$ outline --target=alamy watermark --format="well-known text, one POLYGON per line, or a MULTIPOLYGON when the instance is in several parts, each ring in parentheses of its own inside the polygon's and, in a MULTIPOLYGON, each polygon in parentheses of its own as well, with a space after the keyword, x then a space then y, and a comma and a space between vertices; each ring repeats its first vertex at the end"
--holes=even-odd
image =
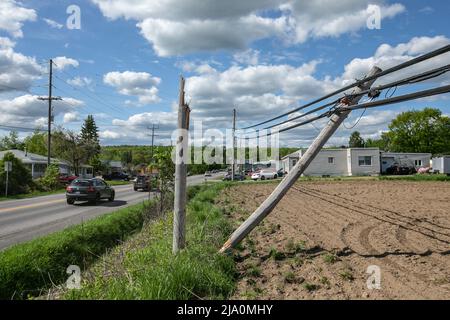
POLYGON ((279 132, 266 130, 251 130, 241 131, 235 135, 233 144, 233 130, 227 129, 224 131, 217 129, 208 129, 204 131, 202 121, 195 121, 192 135, 188 130, 177 130, 173 131, 171 139, 176 145, 173 154, 173 159, 174 163, 194 164, 227 164, 229 165, 233 163, 233 148, 235 151, 235 164, 239 165, 248 164, 252 164, 260 162, 279 161, 279 132))
POLYGON ((379 266, 375 265, 371 265, 367 268, 366 273, 370 275, 366 282, 367 288, 370 290, 381 290, 381 269, 379 266))
POLYGON ((75 5, 71 5, 67 7, 66 12, 69 16, 66 21, 66 25, 67 29, 72 30, 80 30, 81 28, 81 10, 79 6, 75 5))

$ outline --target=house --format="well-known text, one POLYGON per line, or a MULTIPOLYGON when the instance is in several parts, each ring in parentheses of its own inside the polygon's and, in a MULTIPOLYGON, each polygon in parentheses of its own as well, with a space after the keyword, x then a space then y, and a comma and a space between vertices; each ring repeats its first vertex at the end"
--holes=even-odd
MULTIPOLYGON (((344 148, 340 149, 322 149, 317 156, 305 171, 303 175, 306 176, 361 176, 380 175, 380 152, 378 148, 344 148)), ((285 171, 289 173, 306 151, 302 149, 282 158, 282 166, 285 171)))
MULTIPOLYGON (((16 150, 7 150, 0 152, 0 159, 2 159, 6 153, 13 153, 15 157, 22 161, 22 162, 30 171, 33 179, 37 179, 44 176, 45 172, 47 168, 47 157, 36 154, 30 153, 26 151, 16 150)), ((74 172, 69 163, 51 157, 51 163, 59 166, 59 170, 61 174, 73 174, 74 172)), ((79 177, 84 178, 93 178, 93 166, 83 165, 79 169, 79 177)))
POLYGON ((442 174, 450 174, 450 156, 440 156, 442 157, 437 157, 432 159, 432 167, 434 172, 438 172, 442 174))
MULTIPOLYGON (((344 148, 340 149, 322 149, 306 170, 304 176, 360 176, 377 175, 386 173, 387 169, 395 164, 418 168, 430 166, 432 154, 426 153, 396 153, 380 151, 378 148, 344 148)), ((306 150, 302 149, 282 158, 282 166, 286 172, 290 172, 304 154, 306 150)))
POLYGON ((385 152, 381 151, 381 173, 386 173, 388 168, 394 165, 401 165, 410 167, 414 167, 418 169, 422 167, 430 167, 431 163, 431 159, 432 155, 429 153, 401 153, 385 152))

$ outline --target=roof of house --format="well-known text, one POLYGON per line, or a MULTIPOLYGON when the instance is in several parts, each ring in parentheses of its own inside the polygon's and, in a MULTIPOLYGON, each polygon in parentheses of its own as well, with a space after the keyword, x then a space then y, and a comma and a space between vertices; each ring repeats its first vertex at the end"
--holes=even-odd
MULTIPOLYGON (((0 151, 0 159, 4 159, 3 158, 6 153, 13 153, 15 157, 19 159, 25 164, 47 164, 47 158, 48 157, 20 150, 14 149, 12 150, 0 151)), ((60 160, 55 158, 51 158, 51 162, 55 164, 61 165, 65 165, 70 166, 68 162, 60 160)), ((92 167, 88 165, 87 165, 83 165, 80 167, 92 167)))

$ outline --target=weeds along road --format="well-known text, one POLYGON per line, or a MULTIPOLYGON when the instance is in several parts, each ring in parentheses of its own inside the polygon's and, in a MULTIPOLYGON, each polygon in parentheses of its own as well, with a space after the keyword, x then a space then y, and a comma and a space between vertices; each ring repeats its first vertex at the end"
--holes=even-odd
MULTIPOLYGON (((98 205, 91 205, 81 202, 77 202, 74 206, 67 205, 65 194, 59 194, 19 200, 4 201, 0 202, 0 251, 15 244, 31 240, 38 237, 60 230, 72 225, 79 224, 90 219, 139 203, 148 198, 148 192, 135 192, 132 185, 125 185, 123 186, 115 186, 116 195, 114 203, 103 200, 98 205)), ((205 178, 202 174, 201 176, 192 176, 188 178, 188 186, 197 185, 205 182, 205 178)), ((208 178, 208 180, 220 178, 219 174, 208 178)))

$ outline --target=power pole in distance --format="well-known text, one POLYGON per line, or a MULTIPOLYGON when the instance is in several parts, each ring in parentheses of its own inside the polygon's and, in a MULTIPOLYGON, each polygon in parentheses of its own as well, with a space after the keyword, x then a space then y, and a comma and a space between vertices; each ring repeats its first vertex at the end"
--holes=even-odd
MULTIPOLYGON (((293 169, 286 177, 276 188, 272 193, 248 219, 235 231, 223 246, 220 252, 224 253, 238 244, 268 215, 272 212, 275 207, 284 196, 300 177, 330 138, 350 114, 351 110, 337 112, 331 116, 331 119, 311 145, 306 152, 293 169)), ((348 106, 357 104, 363 96, 358 94, 371 88, 372 84, 376 81, 377 77, 356 88, 352 94, 352 98, 346 101, 342 100, 340 105, 348 106)), ((373 67, 367 77, 373 77, 383 71, 377 67, 373 67)))
POLYGON ((185 102, 185 94, 184 90, 185 84, 185 79, 181 76, 180 85, 180 91, 178 115, 178 136, 176 144, 175 182, 174 199, 174 210, 173 233, 173 253, 176 254, 181 250, 185 248, 186 222, 187 183, 187 167, 185 160, 188 154, 188 136, 190 112, 190 108, 185 102))
POLYGON ((47 165, 50 166, 51 162, 51 125, 53 120, 52 111, 52 102, 55 100, 62 100, 62 98, 60 97, 53 97, 52 95, 53 83, 52 85, 53 71, 53 61, 51 58, 49 61, 49 93, 48 97, 39 97, 38 100, 47 101, 48 101, 48 144, 47 161, 47 165))
MULTIPOLYGON (((159 129, 159 126, 156 127, 155 124, 152 124, 152 127, 148 127, 148 129, 152 131, 151 137, 151 157, 150 162, 151 160, 151 165, 152 167, 154 163, 154 140, 157 135, 155 135, 155 130, 159 129)), ((153 167, 152 168, 152 172, 150 172, 149 185, 149 200, 151 199, 152 185, 152 181, 153 167)))
POLYGON ((233 129, 232 133, 233 137, 233 141, 232 158, 232 165, 231 180, 234 181, 235 179, 235 174, 236 160, 235 162, 236 156, 235 152, 236 144, 236 109, 233 109, 233 129))

